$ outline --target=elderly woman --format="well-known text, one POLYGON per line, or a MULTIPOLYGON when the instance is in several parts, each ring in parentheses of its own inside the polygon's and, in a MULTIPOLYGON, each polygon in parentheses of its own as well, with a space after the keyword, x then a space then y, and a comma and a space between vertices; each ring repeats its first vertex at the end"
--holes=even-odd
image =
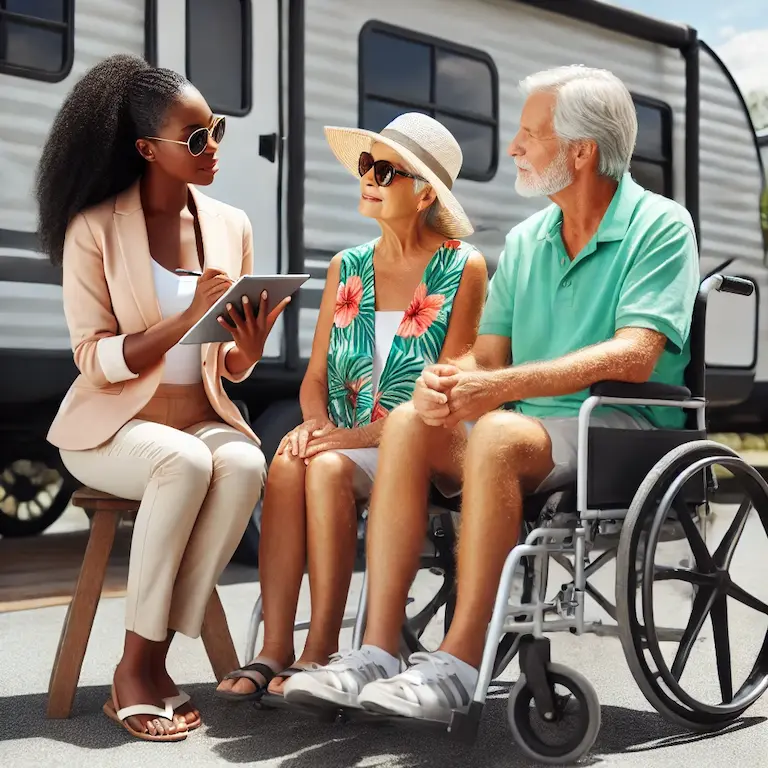
POLYGON ((463 155, 454 137, 441 123, 419 113, 402 114, 379 134, 357 129, 326 128, 326 136, 336 156, 347 169, 360 177, 359 212, 379 222, 381 237, 337 254, 330 263, 309 365, 300 391, 303 423, 283 438, 271 465, 264 496, 260 552, 260 567, 265 636, 262 651, 254 661, 224 678, 216 693, 226 699, 255 700, 268 691, 279 696, 287 679, 297 672, 325 664, 336 650, 356 551, 357 511, 369 498, 376 469, 379 437, 388 412, 411 397, 423 366, 460 356, 473 345, 485 296, 487 273, 484 258, 475 248, 455 238, 471 234, 473 228, 450 189, 460 170, 463 155), (308 562, 311 596, 311 626, 302 657, 294 663, 294 623, 304 566, 308 562))

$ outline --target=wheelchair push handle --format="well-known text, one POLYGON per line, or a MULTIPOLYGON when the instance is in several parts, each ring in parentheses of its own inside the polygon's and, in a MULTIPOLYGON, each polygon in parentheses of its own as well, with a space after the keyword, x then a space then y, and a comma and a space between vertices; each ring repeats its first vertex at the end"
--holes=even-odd
POLYGON ((706 278, 700 286, 699 292, 699 296, 706 300, 707 296, 713 291, 735 294, 745 296, 751 296, 754 292, 755 286, 752 280, 738 277, 726 276, 719 274, 713 274, 706 278))
POLYGON ((720 292, 742 295, 743 296, 751 296, 754 291, 754 283, 750 280, 742 278, 729 276, 723 276, 721 285, 719 289, 720 292))

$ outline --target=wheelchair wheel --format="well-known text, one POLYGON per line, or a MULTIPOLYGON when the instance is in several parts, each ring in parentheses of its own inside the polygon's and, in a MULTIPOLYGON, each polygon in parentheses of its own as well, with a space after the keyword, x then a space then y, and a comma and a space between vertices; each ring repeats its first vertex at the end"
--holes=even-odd
POLYGON ((734 583, 728 570, 751 509, 758 511, 764 530, 768 531, 768 484, 731 449, 710 441, 695 441, 676 448, 657 463, 638 490, 624 522, 618 551, 616 577, 617 616, 621 641, 630 670, 649 703, 666 718, 695 731, 718 730, 733 722, 768 689, 768 635, 762 642, 756 660, 740 686, 734 691, 728 621, 728 598, 768 616, 768 606, 734 583), (700 529, 708 518, 711 470, 714 465, 726 467, 740 484, 745 497, 716 550, 712 554, 700 529), (682 676, 708 616, 711 622, 720 701, 690 691, 682 676), (685 628, 676 633, 658 628, 654 598, 669 582, 685 585, 693 604, 685 628), (683 533, 692 554, 688 567, 659 567, 655 560, 665 525, 673 524, 683 533), (671 640, 679 642, 671 663, 660 645, 671 640))
POLYGON ((595 689, 587 679, 577 672, 559 664, 551 663, 547 666, 547 677, 555 692, 555 711, 553 721, 545 720, 538 712, 533 701, 534 694, 523 673, 510 693, 507 712, 509 725, 516 743, 527 756, 543 764, 556 765, 569 764, 584 756, 593 747, 600 729, 601 719, 600 705, 595 689))

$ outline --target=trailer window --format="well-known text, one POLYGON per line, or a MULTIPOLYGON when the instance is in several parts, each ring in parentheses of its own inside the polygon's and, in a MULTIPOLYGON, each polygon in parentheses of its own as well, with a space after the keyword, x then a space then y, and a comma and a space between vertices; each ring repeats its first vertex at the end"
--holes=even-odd
POLYGON ((250 0, 187 0, 186 45, 186 64, 187 78, 200 90, 214 113, 242 116, 250 112, 252 95, 251 64, 252 29, 250 0))
POLYGON ((74 49, 74 0, 0 0, 0 73, 54 82, 64 79, 71 69, 74 49))
POLYGON ((498 74, 492 59, 484 52, 378 22, 370 22, 362 28, 359 41, 359 126, 377 132, 398 115, 411 111, 427 114, 443 123, 453 134, 461 145, 464 159, 460 177, 478 181, 490 181, 495 174, 498 163, 498 74))
POLYGON ((654 192, 671 198, 673 194, 672 181, 672 110, 666 103, 633 95, 638 119, 638 133, 636 145, 631 164, 632 175, 640 185, 654 192))

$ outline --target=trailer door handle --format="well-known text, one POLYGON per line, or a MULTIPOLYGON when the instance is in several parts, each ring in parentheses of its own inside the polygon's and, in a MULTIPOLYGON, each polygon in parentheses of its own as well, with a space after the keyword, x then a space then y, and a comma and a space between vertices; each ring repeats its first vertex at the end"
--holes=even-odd
POLYGON ((273 163, 275 162, 277 153, 277 145, 278 137, 276 133, 272 133, 270 134, 264 134, 259 136, 259 155, 264 158, 273 163))

